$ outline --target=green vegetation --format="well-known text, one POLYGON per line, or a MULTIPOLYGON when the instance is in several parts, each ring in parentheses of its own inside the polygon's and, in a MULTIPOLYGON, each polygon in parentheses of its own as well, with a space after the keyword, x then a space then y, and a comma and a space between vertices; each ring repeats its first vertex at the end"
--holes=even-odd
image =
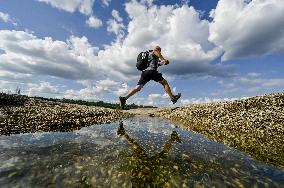
POLYGON ((28 99, 28 97, 23 95, 12 94, 8 94, 4 93, 1 92, 0 95, 0 107, 2 106, 6 107, 4 106, 20 106, 24 105, 24 104, 28 99))
MULTIPOLYGON (((91 106, 95 106, 108 108, 115 109, 119 109, 121 108, 119 103, 109 103, 101 101, 86 101, 82 100, 64 99, 66 98, 60 99, 49 98, 39 97, 32 97, 32 98, 44 100, 58 102, 66 103, 71 104, 75 104, 91 106)), ((157 107, 149 106, 137 105, 133 103, 129 105, 126 105, 125 108, 126 110, 130 109, 143 108, 155 108, 157 107)))
MULTIPOLYGON (((77 104, 81 105, 94 106, 109 108, 114 109, 120 109, 120 104, 118 103, 109 103, 101 101, 86 101, 82 100, 64 99, 66 98, 61 99, 49 98, 41 97, 37 96, 33 97, 29 97, 24 95, 8 94, 4 93, 0 93, 0 104, 4 106, 13 105, 23 105, 25 101, 29 99, 30 98, 41 100, 57 102, 72 104, 77 104)), ((126 105, 125 108, 126 110, 130 109, 143 108, 157 108, 153 106, 151 106, 137 105, 133 103, 134 104, 126 105)))

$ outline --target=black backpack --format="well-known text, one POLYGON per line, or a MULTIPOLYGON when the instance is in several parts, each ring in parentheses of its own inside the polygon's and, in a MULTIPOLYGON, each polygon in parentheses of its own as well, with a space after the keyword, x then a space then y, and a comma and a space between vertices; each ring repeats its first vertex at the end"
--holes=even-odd
POLYGON ((139 53, 139 55, 137 57, 137 61, 136 66, 139 71, 142 71, 146 69, 149 65, 149 53, 153 51, 154 50, 147 50, 149 51, 139 53))

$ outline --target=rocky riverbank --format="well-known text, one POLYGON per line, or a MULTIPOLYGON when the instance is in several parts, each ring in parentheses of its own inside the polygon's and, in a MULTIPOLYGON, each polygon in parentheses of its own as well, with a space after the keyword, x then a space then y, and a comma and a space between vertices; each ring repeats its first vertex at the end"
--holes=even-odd
POLYGON ((1 93, 0 96, 0 135, 8 135, 12 134, 21 133, 43 131, 70 131, 75 130, 88 125, 108 123, 115 121, 119 119, 126 118, 130 116, 129 114, 121 111, 99 107, 81 105, 73 104, 68 104, 57 102, 48 101, 30 98, 23 96, 13 95, 9 95, 1 93))
POLYGON ((284 169, 284 93, 279 93, 253 97, 248 99, 235 101, 193 105, 179 108, 169 108, 157 111, 154 115, 172 120, 177 122, 187 129, 192 130, 205 135, 210 138, 218 142, 226 144, 241 150, 249 154, 257 159, 274 165, 284 169))

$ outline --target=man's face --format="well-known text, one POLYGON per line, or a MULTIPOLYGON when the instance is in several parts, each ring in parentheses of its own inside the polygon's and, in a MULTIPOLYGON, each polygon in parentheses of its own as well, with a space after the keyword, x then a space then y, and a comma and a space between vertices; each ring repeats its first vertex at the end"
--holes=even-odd
POLYGON ((161 52, 161 48, 155 48, 156 51, 161 52))

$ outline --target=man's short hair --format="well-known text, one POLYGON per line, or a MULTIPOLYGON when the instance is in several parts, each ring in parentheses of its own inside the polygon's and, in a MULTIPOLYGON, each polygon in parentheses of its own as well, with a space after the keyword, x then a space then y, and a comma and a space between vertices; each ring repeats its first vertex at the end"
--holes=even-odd
POLYGON ((153 49, 156 50, 161 51, 161 47, 159 46, 157 46, 153 49))

